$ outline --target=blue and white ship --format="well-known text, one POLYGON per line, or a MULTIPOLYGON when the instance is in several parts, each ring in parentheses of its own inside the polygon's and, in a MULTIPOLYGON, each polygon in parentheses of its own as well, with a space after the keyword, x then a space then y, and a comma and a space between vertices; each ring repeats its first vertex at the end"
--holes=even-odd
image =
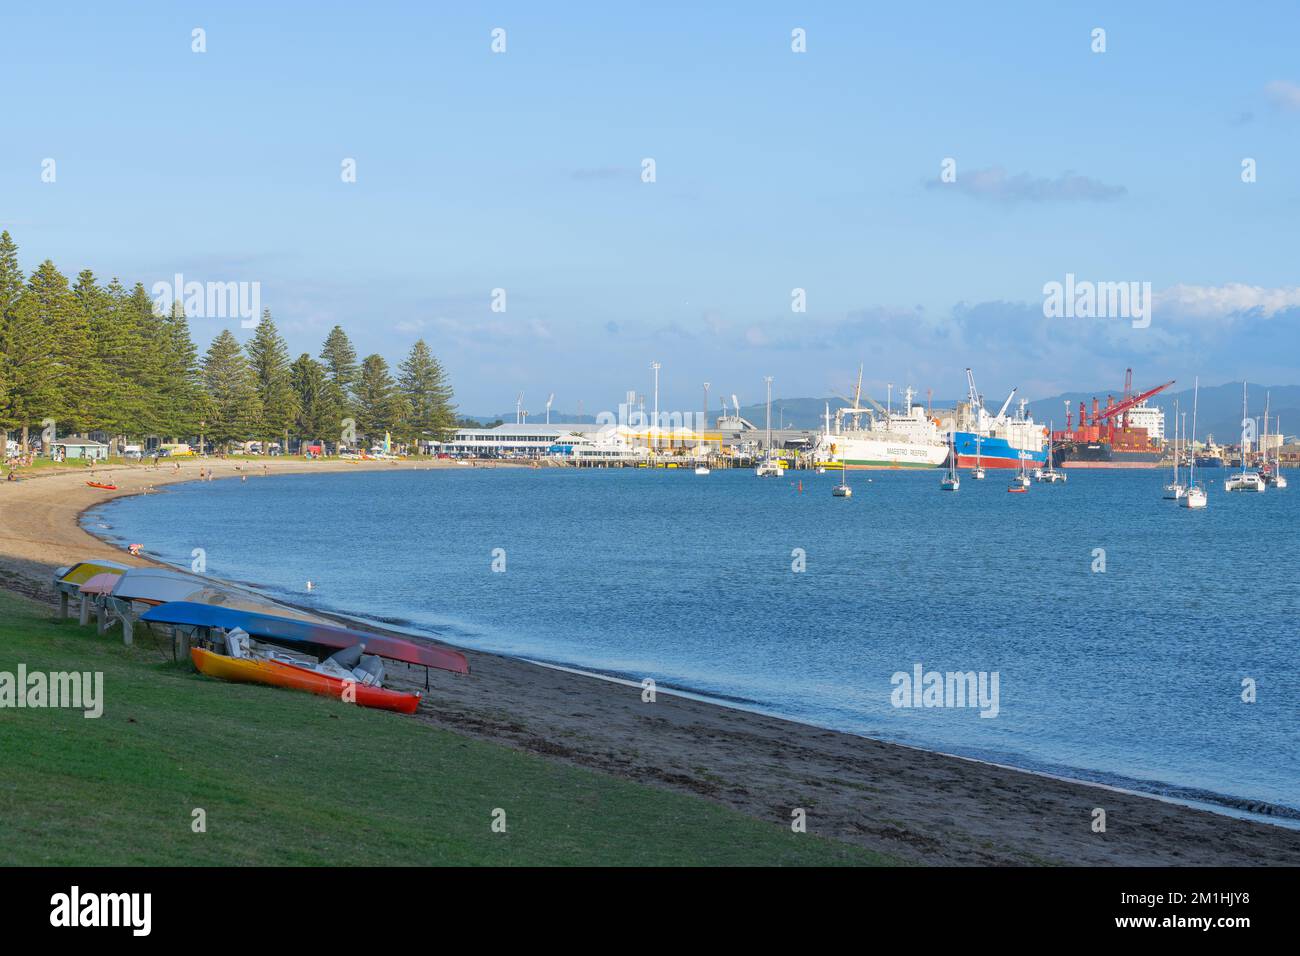
POLYGON ((975 386, 972 370, 968 368, 969 406, 961 409, 954 427, 954 449, 959 467, 1009 468, 1019 468, 1023 460, 1026 468, 1047 465, 1050 438, 1047 429, 1026 414, 1026 400, 1020 400, 1013 415, 1006 414, 1017 389, 1013 388, 998 413, 994 415, 987 411, 975 386))

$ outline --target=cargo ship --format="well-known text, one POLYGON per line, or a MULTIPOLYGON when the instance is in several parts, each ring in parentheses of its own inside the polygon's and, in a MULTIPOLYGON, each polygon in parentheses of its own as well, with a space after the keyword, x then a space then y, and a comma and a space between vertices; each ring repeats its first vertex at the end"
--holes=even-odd
POLYGON ((954 426, 953 445, 958 467, 976 467, 976 463, 985 468, 1020 468, 1022 460, 1026 467, 1047 465, 1047 430, 1026 414, 1026 401, 1021 399, 1013 416, 1006 413, 1018 389, 1013 388, 997 414, 990 414, 984 407, 982 399, 975 386, 972 369, 967 368, 969 394, 967 402, 958 405, 954 426))
POLYGON ((924 406, 913 403, 914 390, 910 387, 905 390, 904 411, 896 412, 868 398, 874 409, 861 406, 861 372, 852 405, 836 409, 832 428, 830 408, 826 407, 824 428, 812 450, 816 465, 837 465, 846 469, 890 468, 935 468, 947 460, 948 446, 937 422, 928 415, 924 406))
POLYGON ((1066 429, 1052 436, 1053 460, 1061 468, 1159 468, 1165 461, 1163 410, 1149 403, 1149 399, 1172 385, 1171 381, 1137 394, 1132 391, 1132 370, 1127 368, 1123 394, 1118 402, 1111 394, 1103 408, 1096 396, 1092 400, 1091 416, 1084 401, 1078 403, 1078 426, 1071 428, 1071 404, 1066 401, 1066 429))
POLYGON ((1069 439, 1053 441, 1053 458, 1058 467, 1075 468, 1158 468, 1164 461, 1163 449, 1145 444, 1136 447, 1129 445, 1116 445, 1106 441, 1082 442, 1069 439))

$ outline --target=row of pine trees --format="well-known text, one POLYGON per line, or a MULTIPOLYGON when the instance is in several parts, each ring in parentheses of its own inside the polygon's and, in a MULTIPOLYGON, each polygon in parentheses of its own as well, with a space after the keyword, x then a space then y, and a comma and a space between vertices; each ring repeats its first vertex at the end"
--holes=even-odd
POLYGON ((201 434, 219 446, 259 439, 264 449, 277 440, 287 449, 292 438, 335 445, 347 434, 372 444, 390 432, 394 440, 414 448, 418 442, 443 440, 455 428, 456 416, 447 375, 424 341, 417 341, 394 374, 382 356, 373 353, 360 361, 343 328, 334 326, 316 359, 305 352, 294 360, 267 309, 245 346, 226 328, 217 335, 204 355, 199 356, 180 302, 167 315, 159 314, 141 282, 128 289, 116 277, 104 285, 87 269, 72 283, 47 259, 26 277, 19 268, 16 245, 7 231, 0 234, 0 428, 15 433, 25 449, 51 420, 59 435, 101 433, 116 439, 184 441, 201 434))

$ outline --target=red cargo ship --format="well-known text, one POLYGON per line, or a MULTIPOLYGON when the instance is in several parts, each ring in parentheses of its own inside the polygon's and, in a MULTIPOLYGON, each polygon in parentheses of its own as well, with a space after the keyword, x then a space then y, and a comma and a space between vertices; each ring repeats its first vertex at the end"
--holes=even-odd
POLYGON ((1097 398, 1093 398, 1090 417, 1085 402, 1079 402, 1077 427, 1071 429, 1071 417, 1067 408, 1066 430, 1052 434, 1053 460, 1061 468, 1155 468, 1160 466, 1163 456, 1163 443, 1161 438, 1149 435, 1146 428, 1131 424, 1129 411, 1175 383, 1171 381, 1136 395, 1132 394, 1132 369, 1127 369, 1123 398, 1118 402, 1110 395, 1103 409, 1097 398))

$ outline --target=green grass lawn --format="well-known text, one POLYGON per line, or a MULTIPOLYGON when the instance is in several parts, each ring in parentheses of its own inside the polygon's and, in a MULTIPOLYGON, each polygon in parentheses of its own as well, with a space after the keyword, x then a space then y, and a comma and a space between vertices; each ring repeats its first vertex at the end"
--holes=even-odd
POLYGON ((487 865, 880 864, 895 862, 858 848, 741 815, 706 800, 633 783, 455 735, 406 718, 290 691, 215 681, 166 660, 146 634, 126 649, 116 629, 104 638, 72 621, 56 624, 51 609, 0 591, 0 671, 103 671, 105 710, 97 721, 71 710, 0 709, 0 865, 307 864, 487 865), (191 831, 194 809, 206 810, 206 833, 191 831), (506 833, 490 829, 495 808, 505 810, 506 833))

